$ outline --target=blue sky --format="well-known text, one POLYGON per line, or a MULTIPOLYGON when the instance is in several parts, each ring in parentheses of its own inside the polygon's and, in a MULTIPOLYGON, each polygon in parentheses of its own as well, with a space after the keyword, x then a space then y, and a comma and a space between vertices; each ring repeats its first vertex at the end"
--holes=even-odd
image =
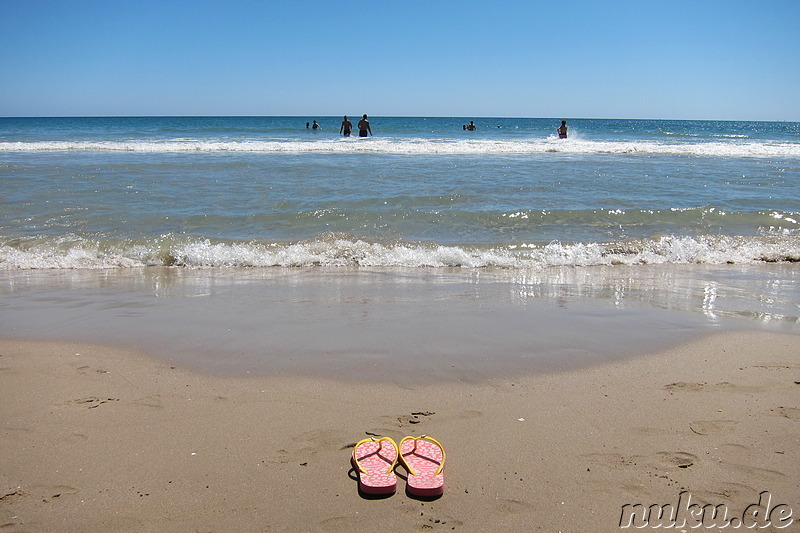
POLYGON ((0 0, 0 116, 191 115, 340 115, 345 110, 360 109, 371 115, 714 119, 800 121, 800 1, 680 0, 596 1, 389 1, 357 2, 285 0, 280 2, 135 0, 0 0))

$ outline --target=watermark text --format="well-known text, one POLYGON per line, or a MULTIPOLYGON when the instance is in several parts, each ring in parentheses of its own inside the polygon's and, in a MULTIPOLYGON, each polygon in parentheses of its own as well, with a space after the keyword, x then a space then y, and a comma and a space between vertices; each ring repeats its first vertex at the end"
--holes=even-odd
POLYGON ((659 505, 627 504, 622 506, 619 527, 623 529, 630 528, 716 528, 748 529, 772 527, 776 529, 786 528, 794 522, 790 505, 774 503, 770 492, 764 491, 759 494, 759 501, 746 507, 740 516, 731 513, 726 504, 711 504, 701 505, 691 502, 692 496, 687 490, 679 494, 677 505, 669 504, 659 505))

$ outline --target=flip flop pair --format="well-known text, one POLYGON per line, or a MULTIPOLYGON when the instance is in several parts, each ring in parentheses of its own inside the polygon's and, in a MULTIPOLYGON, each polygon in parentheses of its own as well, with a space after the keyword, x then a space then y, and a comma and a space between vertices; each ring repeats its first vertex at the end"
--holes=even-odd
POLYGON ((360 490, 364 493, 374 495, 395 493, 396 488, 396 475, 394 471, 397 462, 401 462, 408 473, 407 480, 407 490, 411 495, 428 497, 442 495, 444 488, 443 470, 446 456, 442 445, 431 437, 423 435, 419 437, 408 436, 402 439, 399 446, 389 436, 376 439, 372 437, 360 441, 354 446, 352 461, 358 474, 360 490))

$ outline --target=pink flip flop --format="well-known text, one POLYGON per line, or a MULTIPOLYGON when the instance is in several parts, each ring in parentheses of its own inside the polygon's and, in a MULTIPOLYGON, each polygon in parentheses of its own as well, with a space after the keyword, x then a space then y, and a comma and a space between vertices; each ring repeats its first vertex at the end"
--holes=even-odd
POLYGON ((353 450, 352 462, 358 474, 359 482, 359 489, 366 494, 390 494, 396 491, 396 477, 394 469, 398 459, 398 448, 394 440, 388 437, 384 437, 377 439, 370 437, 357 442, 353 450))
POLYGON ((443 470, 446 456, 442 445, 436 440, 425 435, 418 437, 407 436, 400 441, 400 460, 408 472, 407 487, 409 493, 418 496, 437 496, 443 494, 444 486, 443 470))

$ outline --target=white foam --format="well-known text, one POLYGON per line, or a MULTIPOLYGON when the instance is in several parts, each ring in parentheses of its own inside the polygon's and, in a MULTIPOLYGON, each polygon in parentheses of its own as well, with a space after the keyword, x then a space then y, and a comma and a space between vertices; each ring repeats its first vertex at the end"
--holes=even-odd
POLYGON ((144 244, 104 245, 93 241, 76 239, 70 242, 42 242, 32 246, 0 244, 0 269, 39 269, 56 268, 85 269, 130 268, 151 265, 169 265, 191 267, 302 267, 307 266, 350 267, 354 266, 375 267, 437 268, 446 267, 478 268, 491 267, 519 269, 565 266, 583 267, 605 265, 686 264, 755 264, 763 262, 800 261, 800 236, 773 236, 759 237, 723 237, 719 236, 687 237, 667 236, 655 239, 643 239, 614 243, 586 243, 566 244, 555 242, 545 245, 524 243, 490 248, 451 246, 423 243, 372 243, 357 239, 333 238, 294 243, 227 243, 204 240, 181 242, 163 239, 144 244))
POLYGON ((741 157, 800 157, 800 143, 770 141, 736 140, 711 142, 689 142, 683 143, 648 141, 598 141, 579 139, 562 140, 553 138, 517 140, 495 139, 433 139, 411 138, 373 138, 368 139, 340 138, 321 140, 274 139, 269 141, 251 140, 238 141, 181 139, 158 141, 141 140, 96 142, 86 141, 0 142, 0 152, 104 151, 109 152, 172 153, 250 152, 259 153, 352 153, 367 152, 408 155, 463 154, 531 154, 548 153, 571 154, 648 154, 741 157))

